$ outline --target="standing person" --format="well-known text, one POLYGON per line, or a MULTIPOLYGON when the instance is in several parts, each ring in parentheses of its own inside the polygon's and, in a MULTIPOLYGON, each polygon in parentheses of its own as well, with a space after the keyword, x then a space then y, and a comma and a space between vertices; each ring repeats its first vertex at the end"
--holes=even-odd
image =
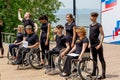
POLYGON ((20 48, 18 47, 22 44, 23 38, 23 25, 18 25, 17 31, 18 30, 16 38, 16 40, 14 41, 15 42, 9 45, 9 50, 13 60, 17 58, 17 56, 15 50, 15 49, 13 51, 13 48, 18 48, 20 48))
POLYGON ((42 15, 44 16, 39 17, 39 20, 41 24, 41 28, 40 39, 40 43, 42 51, 42 57, 41 66, 43 66, 45 57, 45 53, 49 50, 49 41, 50 31, 51 25, 48 21, 48 17, 46 15, 42 15))
MULTIPOLYGON (((106 63, 104 59, 103 50, 103 48, 102 43, 104 38, 104 34, 103 29, 101 24, 97 22, 98 13, 96 12, 92 12, 90 18, 92 22, 92 24, 90 24, 90 33, 89 37, 90 41, 90 46, 88 47, 92 47, 91 48, 93 59, 97 64, 97 54, 99 57, 99 59, 101 63, 102 67, 102 75, 98 78, 101 79, 105 79, 106 77, 105 73, 106 75, 106 63), (99 36, 100 34, 100 38, 99 40, 99 36)), ((95 76, 96 74, 96 68, 94 63, 93 67, 94 66, 92 75, 95 76)))
POLYGON ((72 14, 67 14, 66 17, 67 24, 66 22, 65 27, 65 34, 68 40, 69 40, 70 46, 71 48, 74 47, 76 38, 76 25, 73 17, 72 14))
POLYGON ((28 26, 26 25, 31 25, 34 32, 37 32, 38 28, 38 26, 31 18, 31 13, 30 12, 26 12, 24 15, 24 18, 21 17, 21 13, 22 9, 19 9, 18 12, 18 19, 22 22, 23 22, 24 27, 28 26), (34 28, 35 26, 35 30, 34 28))
POLYGON ((2 30, 3 22, 4 21, 0 20, 0 44, 1 54, 0 58, 3 58, 4 52, 4 50, 2 42, 2 33, 1 35, 2 30))

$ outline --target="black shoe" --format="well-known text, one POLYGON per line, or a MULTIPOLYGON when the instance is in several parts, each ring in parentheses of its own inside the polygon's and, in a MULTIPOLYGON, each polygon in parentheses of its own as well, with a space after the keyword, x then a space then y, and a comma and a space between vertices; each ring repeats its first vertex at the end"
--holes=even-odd
POLYGON ((106 77, 107 76, 103 75, 98 78, 99 79, 105 79, 106 77))
POLYGON ((62 72, 61 76, 64 77, 68 77, 69 75, 70 74, 65 74, 67 73, 63 74, 62 72))

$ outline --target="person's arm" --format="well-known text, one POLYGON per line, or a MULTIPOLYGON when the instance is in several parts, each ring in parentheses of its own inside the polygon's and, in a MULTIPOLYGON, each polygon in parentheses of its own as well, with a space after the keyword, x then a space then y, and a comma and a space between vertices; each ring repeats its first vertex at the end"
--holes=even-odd
POLYGON ((65 50, 61 53, 61 57, 64 57, 67 52, 68 52, 70 48, 69 43, 65 43, 66 45, 66 46, 65 50))
POLYGON ((83 43, 82 51, 81 52, 78 58, 79 61, 83 60, 82 59, 82 57, 85 51, 88 46, 88 43, 83 43))
POLYGON ((69 53, 69 54, 75 51, 76 49, 76 44, 69 53))
POLYGON ((71 47, 74 47, 74 45, 76 37, 76 27, 74 25, 73 30, 73 37, 71 47))
POLYGON ((39 47, 39 42, 34 43, 36 44, 26 47, 29 48, 34 48, 39 47))
POLYGON ((18 18, 21 22, 23 19, 21 16, 21 9, 19 9, 18 12, 18 18))
POLYGON ((37 23, 34 23, 35 28, 35 32, 39 31, 38 30, 38 27, 37 23))
POLYGON ((16 43, 16 45, 19 45, 23 43, 23 41, 16 43))
POLYGON ((96 46, 96 49, 99 49, 102 45, 104 38, 104 32, 102 26, 99 28, 100 34, 100 42, 98 46, 96 46))
POLYGON ((47 34, 47 38, 45 44, 46 45, 48 45, 49 36, 50 34, 50 30, 51 26, 49 22, 48 27, 47 34))

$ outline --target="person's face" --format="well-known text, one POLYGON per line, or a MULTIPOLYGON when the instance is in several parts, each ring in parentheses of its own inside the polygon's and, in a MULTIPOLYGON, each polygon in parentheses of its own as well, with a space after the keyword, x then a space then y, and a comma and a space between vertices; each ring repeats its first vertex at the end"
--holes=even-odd
POLYGON ((91 22, 92 21, 96 21, 97 17, 91 16, 90 17, 91 22))
POLYGON ((66 21, 69 22, 72 20, 68 14, 66 17, 66 21))
POLYGON ((30 15, 27 11, 24 16, 24 18, 30 18, 30 15))
POLYGON ((45 23, 46 22, 45 18, 44 20, 40 20, 40 23, 45 23))
POLYGON ((31 28, 27 28, 26 31, 27 34, 31 34, 32 33, 32 29, 31 28))
POLYGON ((19 32, 23 31, 23 27, 18 26, 18 31, 21 31, 19 32))
POLYGON ((57 29, 56 28, 57 34, 62 33, 63 28, 62 30, 62 28, 58 28, 57 29))
POLYGON ((84 32, 81 31, 77 32, 77 35, 80 37, 84 36, 83 35, 83 33, 84 32))

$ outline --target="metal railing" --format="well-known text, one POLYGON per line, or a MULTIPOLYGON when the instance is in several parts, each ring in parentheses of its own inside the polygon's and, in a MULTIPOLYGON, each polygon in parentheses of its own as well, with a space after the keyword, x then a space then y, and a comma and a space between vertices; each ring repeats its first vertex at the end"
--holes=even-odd
POLYGON ((15 38, 15 33, 11 33, 1 32, 2 36, 2 41, 6 43, 11 43, 15 40, 16 36, 15 38))

